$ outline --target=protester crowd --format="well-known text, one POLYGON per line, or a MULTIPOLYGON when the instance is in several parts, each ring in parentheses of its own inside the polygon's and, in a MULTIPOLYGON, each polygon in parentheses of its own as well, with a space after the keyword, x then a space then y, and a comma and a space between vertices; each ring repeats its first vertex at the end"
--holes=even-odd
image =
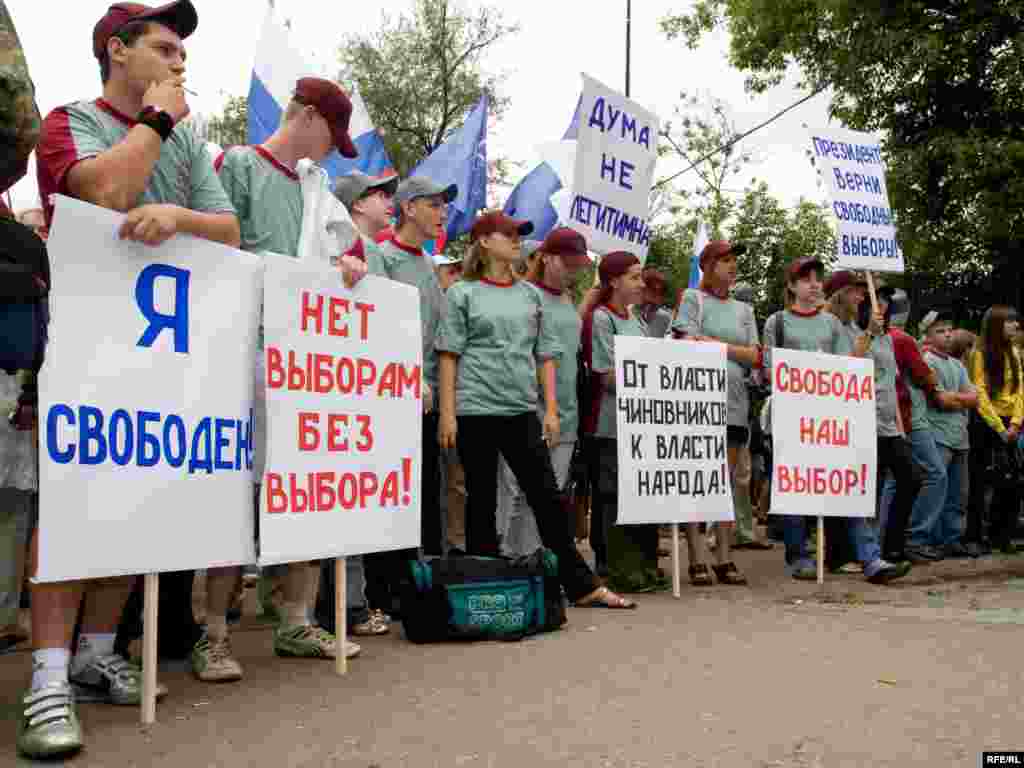
MULTIPOLYGON (((349 250, 332 260, 350 287, 369 274, 411 285, 419 294, 423 344, 422 505, 421 549, 350 557, 349 632, 358 639, 387 634, 400 614, 399 588, 409 558, 447 553, 453 545, 447 506, 448 474, 458 462, 465 476, 465 553, 517 557, 545 547, 558 556, 558 579, 570 604, 628 610, 637 604, 623 594, 664 589, 657 525, 618 526, 615 337, 634 336, 725 345, 728 359, 727 450, 736 522, 687 526, 690 582, 699 587, 748 583, 732 551, 774 547, 758 534, 757 519, 768 520, 769 537, 782 541, 785 571, 795 579, 816 579, 806 518, 771 516, 770 368, 773 348, 870 358, 874 362, 880 495, 871 518, 827 519, 825 562, 830 573, 861 573, 871 583, 886 583, 942 558, 1011 553, 1020 505, 1018 443, 1024 418, 1024 382, 1016 311, 1001 305, 987 310, 978 337, 956 328, 946 308, 920 308, 917 339, 904 331, 911 309, 904 293, 883 284, 872 299, 866 277, 844 270, 827 275, 823 262, 795 253, 785 271, 786 309, 757 319, 747 290, 735 282, 745 246, 718 240, 700 253, 702 281, 669 302, 665 278, 626 250, 602 255, 596 284, 577 306, 571 291, 593 260, 582 234, 558 227, 540 241, 529 239, 534 225, 493 211, 478 214, 465 257, 426 254, 424 244, 441 234, 455 189, 424 178, 371 177, 355 172, 338 178, 333 189, 361 234, 349 250), (569 488, 590 501, 579 524, 569 488), (579 550, 588 527, 594 567, 579 550)), ((155 9, 135 4, 112 5, 92 32, 103 96, 60 107, 40 122, 26 75, 5 120, 7 188, 24 173, 28 152, 35 146, 43 215, 6 216, 0 317, 11 322, 9 307, 46 298, 48 275, 23 270, 26 235, 41 244, 52 221, 51 194, 61 193, 127 214, 119 236, 155 247, 180 232, 225 243, 268 259, 297 256, 304 206, 296 167, 305 157, 319 163, 334 149, 351 158, 357 152, 347 131, 352 106, 342 89, 325 79, 300 79, 278 129, 263 145, 232 147, 213 161, 187 125, 184 41, 199 22, 190 2, 183 0, 155 9)), ((24 697, 17 749, 29 757, 57 756, 82 747, 77 703, 139 704, 142 670, 126 653, 127 643, 140 632, 138 586, 134 577, 22 587, 33 568, 37 495, 35 365, 13 365, 4 349, 0 401, 5 418, 0 425, 0 643, 9 648, 27 639, 18 622, 19 606, 31 598, 32 676, 24 697)), ((231 648, 229 628, 244 569, 211 567, 206 575, 205 624, 196 628, 192 618, 192 573, 164 579, 160 633, 163 652, 189 656, 196 677, 209 682, 238 681, 244 673, 231 648)), ((275 617, 273 648, 276 655, 318 659, 358 655, 356 642, 335 636, 333 569, 306 562, 257 571, 265 612, 275 617)), ((262 351, 255 375, 258 404, 266 395, 262 351)), ((24 59, 4 75, 17 86, 24 59)), ((257 437, 257 467, 265 448, 257 437)))

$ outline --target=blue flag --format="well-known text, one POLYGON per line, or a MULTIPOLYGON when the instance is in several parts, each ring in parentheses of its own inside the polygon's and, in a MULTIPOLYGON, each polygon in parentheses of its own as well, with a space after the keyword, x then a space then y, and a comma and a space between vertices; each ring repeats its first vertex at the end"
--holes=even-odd
POLYGON ((459 193, 449 207, 447 234, 449 240, 468 232, 471 228, 477 212, 486 206, 486 195, 488 175, 486 143, 487 131, 488 99, 485 94, 458 131, 436 149, 411 172, 409 176, 424 176, 441 185, 457 184, 459 193))
MULTIPOLYGON (((505 213, 516 218, 528 220, 534 224, 534 231, 531 237, 542 240, 558 224, 558 214, 550 202, 550 197, 563 188, 562 182, 548 163, 541 162, 518 183, 509 196, 504 207, 505 213)), ((576 106, 572 120, 564 135, 562 140, 573 140, 577 139, 579 120, 579 110, 582 99, 582 93, 576 106)))

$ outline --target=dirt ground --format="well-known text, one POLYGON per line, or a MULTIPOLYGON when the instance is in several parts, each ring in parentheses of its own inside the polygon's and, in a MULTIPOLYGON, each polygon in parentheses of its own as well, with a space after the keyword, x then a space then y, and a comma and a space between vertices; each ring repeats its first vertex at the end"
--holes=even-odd
MULTIPOLYGON (((195 682, 184 665, 162 665, 159 678, 171 688, 153 728, 140 727, 137 708, 80 705, 88 748, 69 764, 76 766, 243 766, 368 768, 550 766, 657 768, 664 766, 755 766, 759 768, 976 766, 983 749, 1024 749, 1024 556, 955 561, 918 568, 897 587, 876 587, 855 576, 827 576, 825 587, 784 579, 779 550, 736 555, 751 579, 752 587, 684 588, 680 601, 664 594, 639 596, 640 609, 632 613, 573 608, 564 631, 516 643, 416 646, 404 641, 398 626, 390 637, 362 640, 363 652, 341 679, 327 662, 274 659, 268 625, 248 614, 233 643, 247 675, 241 683, 216 686, 195 682)), ((28 652, 0 655, 0 765, 31 765, 13 755, 18 699, 29 674, 28 652)))

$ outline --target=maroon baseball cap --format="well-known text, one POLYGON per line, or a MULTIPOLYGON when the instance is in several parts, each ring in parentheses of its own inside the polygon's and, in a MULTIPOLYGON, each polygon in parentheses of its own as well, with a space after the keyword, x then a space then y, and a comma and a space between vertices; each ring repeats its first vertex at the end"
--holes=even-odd
POLYGON ((700 261, 700 267, 702 271, 707 271, 710 265, 722 258, 728 255, 738 256, 746 253, 747 249, 745 245, 738 243, 734 244, 724 240, 716 240, 708 243, 701 252, 700 261))
POLYGON ((852 271, 846 270, 842 270, 833 273, 826 282, 824 286, 824 291, 826 296, 831 296, 841 290, 851 285, 862 286, 867 286, 866 280, 861 276, 852 271))
POLYGON ((633 254, 626 251, 615 251, 606 255, 601 259, 598 270, 600 282, 607 285, 611 280, 626 274, 632 266, 640 264, 640 260, 633 254))
POLYGON ((116 3, 110 6, 105 14, 95 25, 93 35, 93 46, 94 56, 98 59, 104 55, 108 41, 129 23, 146 21, 158 23, 172 29, 182 40, 188 37, 196 30, 198 23, 197 11, 190 0, 178 0, 155 8, 140 3, 128 2, 116 3))
POLYGON ((591 262, 587 250, 587 245, 583 236, 575 230, 567 227, 560 227, 551 231, 540 246, 539 250, 549 254, 560 256, 566 266, 571 268, 589 266, 591 262))
POLYGON ((786 274, 787 282, 795 281, 802 277, 812 270, 816 270, 820 274, 824 274, 824 265, 822 261, 815 257, 802 257, 794 260, 789 264, 786 270, 786 274))
POLYGON ((470 234, 470 242, 475 242, 481 237, 499 232, 510 237, 514 236, 523 237, 530 235, 535 229, 531 221, 515 219, 500 211, 491 211, 478 216, 472 227, 470 234))
POLYGON ((353 107, 348 96, 337 84, 325 79, 308 77, 297 80, 293 99, 298 103, 316 108, 329 124, 334 144, 342 156, 350 159, 358 156, 358 152, 349 135, 348 130, 353 107))

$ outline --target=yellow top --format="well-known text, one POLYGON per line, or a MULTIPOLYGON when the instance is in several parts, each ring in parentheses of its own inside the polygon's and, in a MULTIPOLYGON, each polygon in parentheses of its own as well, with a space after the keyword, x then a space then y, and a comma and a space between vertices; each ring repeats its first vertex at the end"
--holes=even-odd
POLYGON ((978 394, 978 413, 992 429, 1001 434, 1006 431, 1002 418, 1009 418, 1013 426, 1020 427, 1024 421, 1024 370, 1019 356, 1015 348, 1011 347, 1011 357, 1006 358, 1004 376, 1004 388, 994 400, 989 390, 983 357, 980 350, 975 349, 970 354, 969 372, 971 381, 975 384, 978 394), (1012 380, 1010 365, 1017 366, 1017 388, 1012 390, 1007 386, 1012 380))

